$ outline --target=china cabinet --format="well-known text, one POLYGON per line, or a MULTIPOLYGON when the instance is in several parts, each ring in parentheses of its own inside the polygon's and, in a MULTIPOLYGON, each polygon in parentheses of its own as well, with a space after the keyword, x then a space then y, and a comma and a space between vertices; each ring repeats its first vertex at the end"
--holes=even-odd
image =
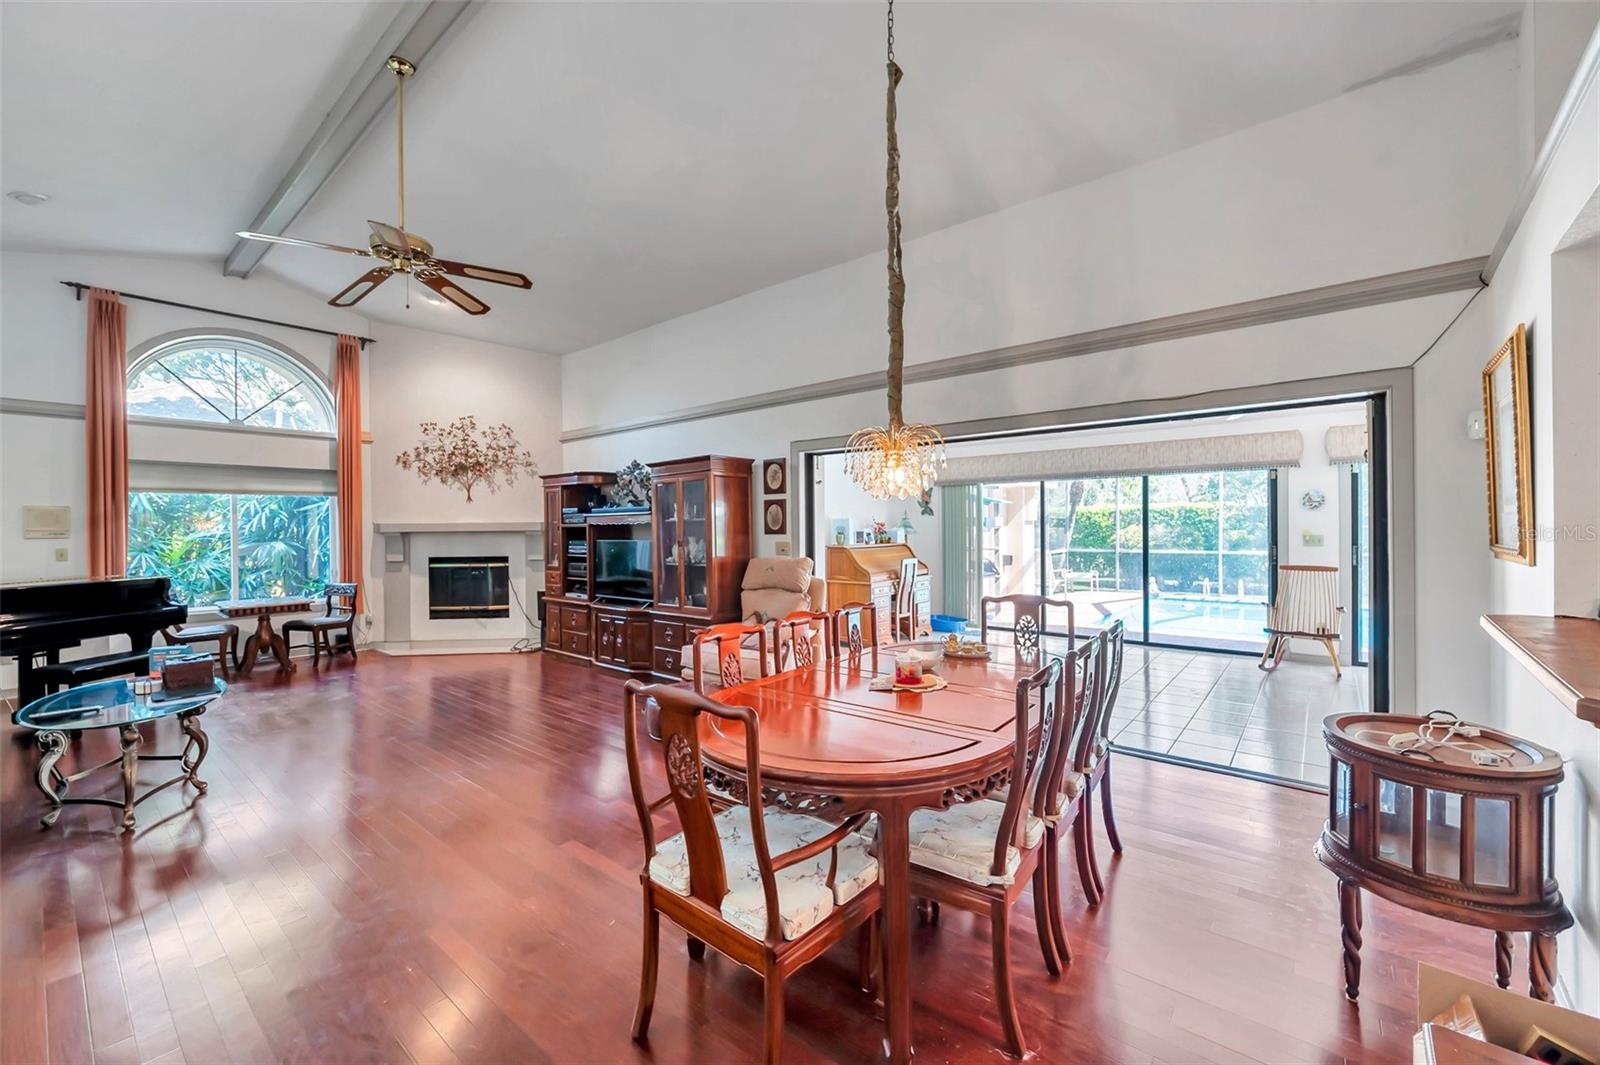
POLYGON ((655 563, 655 606, 659 614, 705 619, 738 617, 740 584, 751 553, 751 481, 753 460, 720 456, 706 456, 652 465, 652 516, 655 563))
POLYGON ((1554 795, 1564 773, 1561 755, 1534 743, 1493 729, 1469 725, 1439 711, 1427 717, 1356 713, 1333 714, 1324 720, 1324 736, 1331 761, 1329 817, 1314 850, 1320 862, 1338 877, 1346 995, 1354 1001, 1359 992, 1362 912, 1361 891, 1439 918, 1494 930, 1497 983, 1504 989, 1510 982, 1512 932, 1528 932, 1530 994, 1549 1002, 1555 970, 1556 933, 1573 925, 1553 874, 1554 795))

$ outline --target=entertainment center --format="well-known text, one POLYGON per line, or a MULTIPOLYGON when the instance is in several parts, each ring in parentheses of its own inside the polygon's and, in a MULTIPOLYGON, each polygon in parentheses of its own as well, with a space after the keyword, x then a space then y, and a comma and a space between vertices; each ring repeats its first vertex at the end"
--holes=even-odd
POLYGON ((617 484, 615 473, 577 472, 544 475, 546 537, 544 648, 549 652, 583 659, 601 667, 674 679, 680 678, 682 648, 707 626, 738 619, 740 582, 751 555, 751 487, 753 460, 723 456, 704 456, 651 464, 650 503, 642 505, 615 505, 606 492, 617 484))

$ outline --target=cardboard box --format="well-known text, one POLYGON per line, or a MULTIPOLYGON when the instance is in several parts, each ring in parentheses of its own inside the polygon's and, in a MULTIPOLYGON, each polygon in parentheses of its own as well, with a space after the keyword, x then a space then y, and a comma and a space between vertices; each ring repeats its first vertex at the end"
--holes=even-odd
MULTIPOLYGON (((1531 1028, 1537 1027, 1569 1045, 1588 1054, 1600 1047, 1600 1019, 1534 999, 1524 992, 1506 990, 1423 963, 1418 965, 1417 1019, 1420 1027, 1451 1006, 1464 994, 1472 999, 1489 1042, 1516 1052, 1531 1028)), ((1414 1045, 1414 1061, 1420 1064, 1444 1059, 1424 1055, 1427 1042, 1420 1031, 1414 1045)), ((1485 1052, 1484 1061, 1499 1060, 1490 1052, 1485 1052)))

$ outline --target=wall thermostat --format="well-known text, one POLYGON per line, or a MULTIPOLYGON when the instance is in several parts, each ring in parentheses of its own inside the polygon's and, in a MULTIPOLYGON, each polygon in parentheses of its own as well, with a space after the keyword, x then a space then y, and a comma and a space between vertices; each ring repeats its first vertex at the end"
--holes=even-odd
POLYGON ((31 505, 23 507, 23 538, 28 539, 67 539, 70 532, 70 507, 62 506, 43 506, 31 505))

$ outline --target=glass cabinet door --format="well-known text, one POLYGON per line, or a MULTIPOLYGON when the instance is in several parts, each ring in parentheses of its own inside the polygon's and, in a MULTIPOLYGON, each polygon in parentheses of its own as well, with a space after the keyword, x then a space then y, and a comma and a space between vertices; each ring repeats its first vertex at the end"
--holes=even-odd
POLYGON ((682 561, 683 583, 683 605, 692 608, 704 608, 708 606, 708 562, 713 549, 711 538, 710 503, 707 480, 701 477, 683 479, 682 496, 683 511, 681 522, 684 557, 682 561))
POLYGON ((1408 869, 1413 869, 1413 786, 1378 777, 1377 858, 1408 869))
POLYGON ((656 536, 655 550, 658 560, 657 605, 669 607, 681 605, 682 597, 682 536, 680 531, 682 524, 679 505, 679 484, 675 481, 656 480, 655 485, 654 517, 656 536))

